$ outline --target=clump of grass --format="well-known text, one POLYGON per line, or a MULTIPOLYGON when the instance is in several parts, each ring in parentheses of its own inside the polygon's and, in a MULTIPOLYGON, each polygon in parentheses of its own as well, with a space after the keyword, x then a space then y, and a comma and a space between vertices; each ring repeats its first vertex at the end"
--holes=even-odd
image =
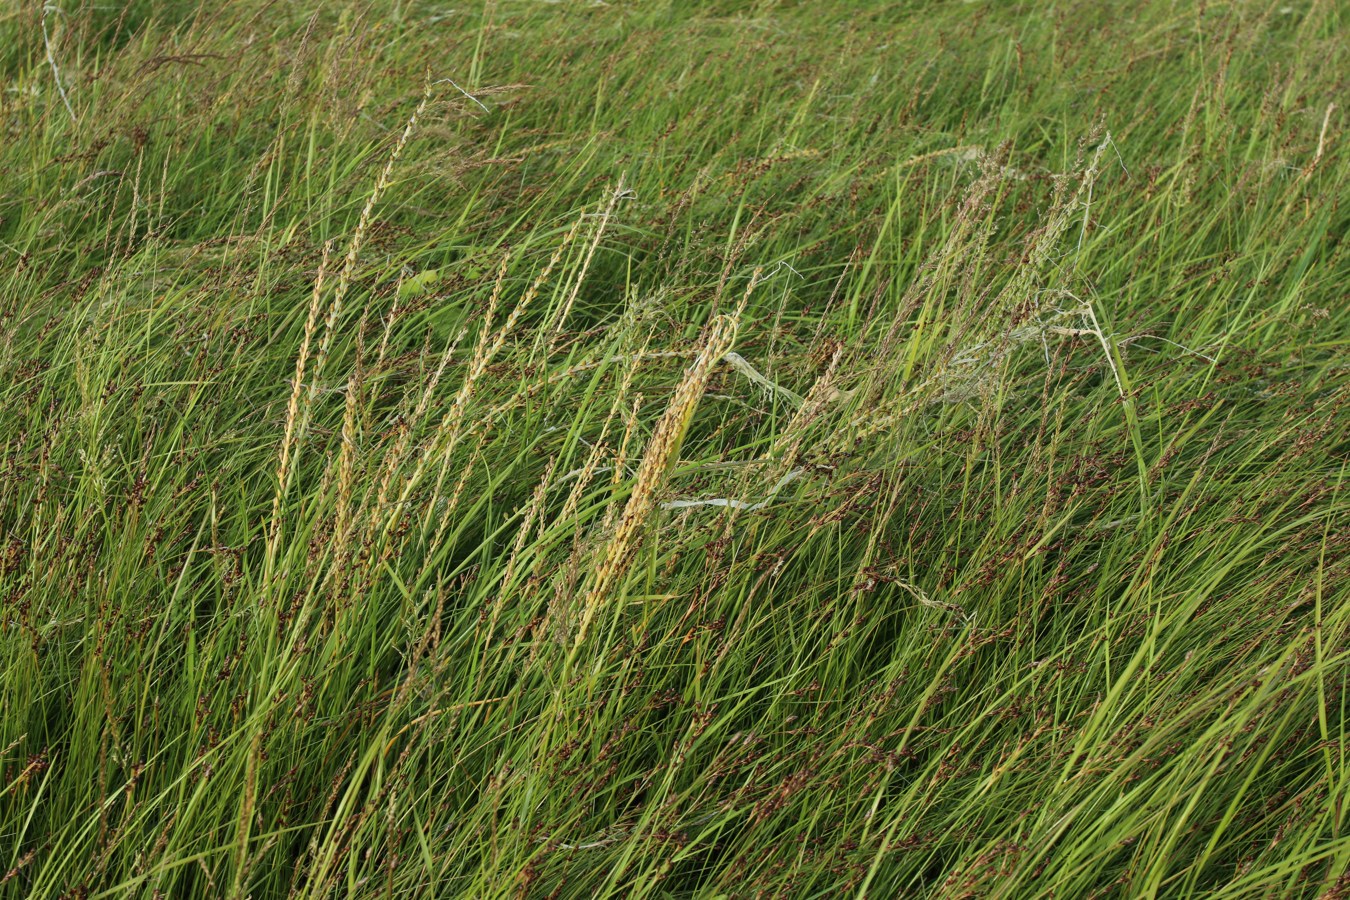
POLYGON ((1343 137, 1344 16, 1336 6, 1135 4, 1126 16, 1084 0, 1067 6, 814 4, 610 5, 337 3, 310 14, 260 1, 30 5, 0 14, 0 840, 0 897, 1256 897, 1340 897, 1350 891, 1346 745, 1350 596, 1347 166, 1343 137))

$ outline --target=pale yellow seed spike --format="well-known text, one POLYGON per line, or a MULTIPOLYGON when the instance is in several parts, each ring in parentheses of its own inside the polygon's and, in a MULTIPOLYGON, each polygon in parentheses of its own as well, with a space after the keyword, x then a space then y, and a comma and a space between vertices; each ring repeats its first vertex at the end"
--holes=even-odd
POLYGON ((269 566, 274 555, 279 538, 281 501, 289 482, 292 448, 300 412, 302 394, 311 343, 319 319, 324 283, 331 255, 332 245, 331 240, 325 244, 313 289, 301 345, 297 358, 279 458, 277 473, 277 487, 274 499, 267 551, 269 566))
POLYGON ((736 316, 722 315, 714 319, 707 328, 697 356, 677 388, 650 441, 639 465, 635 485, 595 574, 594 581, 583 602, 582 615, 575 638, 577 646, 583 641, 598 607, 607 592, 622 576, 633 556, 639 532, 655 504, 656 496, 672 461, 676 458, 691 420, 716 364, 734 344, 738 323, 736 316))

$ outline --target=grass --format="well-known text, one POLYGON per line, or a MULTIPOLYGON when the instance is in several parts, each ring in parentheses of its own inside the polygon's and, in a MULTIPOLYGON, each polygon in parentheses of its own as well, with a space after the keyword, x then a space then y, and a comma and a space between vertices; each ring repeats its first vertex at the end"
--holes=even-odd
POLYGON ((619 2, 84 3, 10 5, 0 25, 0 897, 1345 897, 1350 894, 1346 712, 1350 654, 1350 258, 1350 162, 1344 148, 1347 13, 1337 2, 960 3, 619 2))

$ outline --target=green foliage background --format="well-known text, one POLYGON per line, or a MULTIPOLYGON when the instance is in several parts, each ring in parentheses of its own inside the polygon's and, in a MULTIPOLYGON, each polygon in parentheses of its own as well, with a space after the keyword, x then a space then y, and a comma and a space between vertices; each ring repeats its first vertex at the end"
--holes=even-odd
POLYGON ((71 2, 0 9, 0 895, 7 897, 1345 897, 1350 890, 1346 747, 1350 403, 1350 166, 1343 143, 1350 25, 1339 3, 497 2, 71 2), (735 322, 733 353, 709 355, 707 336, 735 322), (689 415, 682 443, 660 424, 689 415))

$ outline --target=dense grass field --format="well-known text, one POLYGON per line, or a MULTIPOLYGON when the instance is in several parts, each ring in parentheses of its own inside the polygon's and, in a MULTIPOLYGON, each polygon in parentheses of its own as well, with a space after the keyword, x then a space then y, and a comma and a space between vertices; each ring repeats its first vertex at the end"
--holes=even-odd
POLYGON ((0 17, 0 898, 833 898, 1350 897, 1350 256, 1349 9, 1334 0, 975 2, 236 0, 14 0, 0 17))

